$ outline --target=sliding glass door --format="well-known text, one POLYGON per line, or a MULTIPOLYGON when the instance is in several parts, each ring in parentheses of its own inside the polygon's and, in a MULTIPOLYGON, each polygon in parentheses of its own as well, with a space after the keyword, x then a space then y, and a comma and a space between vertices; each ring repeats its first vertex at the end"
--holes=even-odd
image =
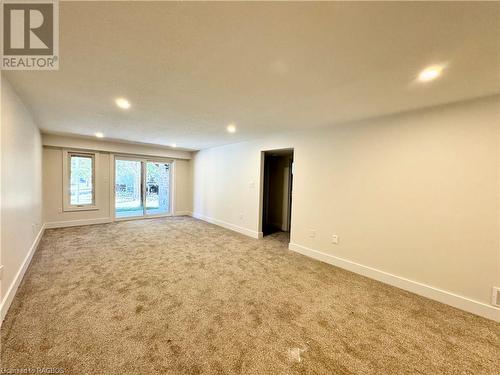
POLYGON ((164 214, 170 212, 170 164, 166 163, 146 162, 146 214, 152 215, 157 214, 164 214))
POLYGON ((170 184, 171 164, 169 163, 143 160, 139 159, 129 159, 115 158, 115 218, 121 218, 140 217, 145 216, 164 215, 170 213, 170 184))
POLYGON ((134 160, 125 160, 117 159, 115 162, 115 210, 117 218, 143 216, 144 214, 143 195, 142 172, 142 162, 134 160))

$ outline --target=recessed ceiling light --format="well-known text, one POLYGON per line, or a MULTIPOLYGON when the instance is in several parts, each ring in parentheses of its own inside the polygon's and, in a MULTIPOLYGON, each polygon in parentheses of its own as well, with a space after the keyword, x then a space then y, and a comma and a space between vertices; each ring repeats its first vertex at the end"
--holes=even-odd
POLYGON ((173 143, 171 146, 174 148, 178 147, 177 146, 176 143, 173 143))
POLYGON ((127 99, 123 98, 117 98, 115 101, 116 105, 121 108, 124 109, 129 109, 131 105, 129 101, 127 99))
POLYGON ((420 72, 418 77, 419 81, 424 82, 428 82, 433 80, 440 76, 443 70, 443 66, 439 66, 435 65, 437 66, 432 66, 428 67, 420 72))
POLYGON ((235 133, 236 129, 236 126, 233 124, 229 124, 226 129, 228 129, 226 130, 230 133, 235 133))
POLYGON ((104 136, 105 135, 101 132, 97 132, 93 135, 95 135, 95 137, 99 138, 103 138, 104 136))

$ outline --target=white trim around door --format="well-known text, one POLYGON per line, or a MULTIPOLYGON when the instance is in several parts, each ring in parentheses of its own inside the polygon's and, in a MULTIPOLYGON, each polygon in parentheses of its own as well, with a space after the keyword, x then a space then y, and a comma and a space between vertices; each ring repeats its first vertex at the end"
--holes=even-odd
POLYGON ((110 169, 111 173, 110 180, 110 210, 113 221, 120 221, 153 218, 173 216, 175 209, 173 200, 174 194, 173 194, 175 183, 175 175, 174 171, 175 167, 175 161, 171 159, 153 158, 144 158, 133 156, 119 154, 115 154, 110 156, 110 169), (135 216, 119 217, 116 216, 116 160, 135 161, 141 163, 141 197, 143 214, 135 216), (146 200, 146 179, 147 175, 146 170, 147 163, 152 163, 169 164, 169 187, 168 189, 169 211, 164 213, 155 214, 147 213, 146 200))

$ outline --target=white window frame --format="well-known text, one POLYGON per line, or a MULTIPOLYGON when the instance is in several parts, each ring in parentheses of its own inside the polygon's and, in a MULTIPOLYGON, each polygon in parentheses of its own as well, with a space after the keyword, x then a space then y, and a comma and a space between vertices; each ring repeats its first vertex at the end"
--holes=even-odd
POLYGON ((63 150, 63 211, 67 212, 76 211, 98 210, 97 199, 97 192, 96 175, 99 170, 98 165, 99 156, 97 152, 92 152, 73 150, 63 150), (71 184, 70 180, 71 176, 71 164, 70 160, 72 156, 77 156, 90 157, 92 160, 92 203, 88 204, 76 205, 71 205, 71 193, 70 195, 71 184))

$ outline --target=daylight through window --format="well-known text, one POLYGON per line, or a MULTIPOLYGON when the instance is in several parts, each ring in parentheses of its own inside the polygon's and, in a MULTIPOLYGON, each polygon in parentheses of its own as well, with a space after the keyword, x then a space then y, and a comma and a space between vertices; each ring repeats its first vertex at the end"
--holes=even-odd
POLYGON ((94 164, 93 155, 80 155, 70 154, 70 205, 78 206, 91 205, 94 203, 94 180, 93 176, 94 172, 94 164))

